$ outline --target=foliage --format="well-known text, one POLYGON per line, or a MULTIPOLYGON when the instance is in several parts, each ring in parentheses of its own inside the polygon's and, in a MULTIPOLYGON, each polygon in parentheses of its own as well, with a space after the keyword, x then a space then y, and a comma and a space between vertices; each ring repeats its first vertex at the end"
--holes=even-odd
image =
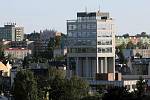
POLYGON ((55 48, 60 48, 61 44, 61 36, 55 36, 55 48))
POLYGON ((1 43, 0 45, 0 59, 4 58, 4 49, 3 51, 4 47, 1 43))
POLYGON ((107 93, 104 94, 102 98, 102 100, 149 100, 150 98, 150 96, 145 95, 146 91, 147 84, 147 80, 146 82, 141 76, 139 79, 139 81, 137 81, 136 86, 137 90, 133 91, 134 92, 130 92, 124 87, 115 87, 108 89, 107 93))
POLYGON ((25 56, 22 64, 23 68, 25 68, 29 66, 29 57, 27 55, 26 58, 25 56))
POLYGON ((46 77, 39 77, 38 82, 38 89, 41 91, 39 91, 41 94, 40 98, 45 97, 46 97, 47 91, 49 94, 49 99, 56 100, 78 100, 83 97, 87 95, 88 94, 88 90, 89 86, 87 82, 77 77, 72 77, 71 79, 67 79, 65 76, 65 75, 64 71, 59 69, 53 68, 49 68, 48 75, 47 79, 46 77))
POLYGON ((14 80, 14 85, 13 92, 15 100, 38 100, 37 91, 37 86, 36 79, 34 77, 33 73, 31 71, 27 70, 21 70, 23 71, 19 71, 17 74, 15 79, 14 80))
POLYGON ((134 100, 134 95, 131 94, 133 93, 131 93, 124 87, 115 87, 108 90, 108 94, 107 92, 103 97, 102 100, 134 100))
POLYGON ((49 54, 47 58, 53 58, 54 57, 53 52, 54 54, 54 49, 56 48, 60 48, 61 46, 61 36, 55 36, 54 38, 50 38, 48 45, 48 49, 47 54, 49 54))
POLYGON ((118 48, 117 50, 119 51, 116 51, 116 53, 119 58, 120 63, 122 64, 126 63, 126 60, 123 54, 123 49, 119 47, 118 48))
POLYGON ((85 97, 84 97, 80 100, 101 100, 101 97, 95 96, 87 96, 85 97))
POLYGON ((139 81, 137 81, 136 86, 137 90, 135 91, 137 95, 137 96, 142 97, 146 91, 147 84, 147 80, 146 82, 141 76, 139 79, 139 81))
POLYGON ((127 33, 125 34, 123 34, 124 39, 125 38, 129 37, 129 34, 127 33))
POLYGON ((87 82, 75 76, 73 77, 69 80, 66 80, 66 86, 65 84, 66 89, 65 87, 65 93, 63 97, 66 99, 64 100, 68 99, 66 100, 80 100, 78 99, 85 97, 83 96, 87 96, 88 92, 89 86, 87 82))
POLYGON ((136 47, 135 46, 132 42, 133 41, 129 41, 127 44, 126 48, 128 49, 132 49, 136 47))
POLYGON ((52 79, 56 77, 60 77, 58 78, 64 79, 65 77, 65 71, 60 69, 53 68, 49 68, 48 71, 48 76, 51 80, 52 79))
POLYGON ((136 57, 141 58, 142 58, 142 55, 141 54, 137 52, 135 55, 136 57))

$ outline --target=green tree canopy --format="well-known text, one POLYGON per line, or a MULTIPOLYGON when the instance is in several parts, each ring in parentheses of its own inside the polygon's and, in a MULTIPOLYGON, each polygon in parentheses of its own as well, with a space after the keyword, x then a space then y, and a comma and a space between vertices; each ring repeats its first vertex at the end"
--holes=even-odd
POLYGON ((137 91, 134 92, 136 92, 138 97, 142 97, 146 91, 147 83, 146 79, 145 81, 141 76, 139 79, 139 81, 137 81, 136 85, 137 91))
POLYGON ((14 86, 13 91, 15 92, 13 92, 15 100, 38 100, 37 91, 37 83, 35 78, 34 77, 33 73, 31 71, 27 70, 21 70, 23 71, 19 71, 17 74, 15 79, 14 80, 14 86))
POLYGON ((0 45, 0 59, 4 58, 4 49, 3 51, 4 47, 1 43, 0 45))
POLYGON ((131 42, 133 41, 129 41, 126 47, 127 49, 131 49, 135 48, 135 45, 131 42))

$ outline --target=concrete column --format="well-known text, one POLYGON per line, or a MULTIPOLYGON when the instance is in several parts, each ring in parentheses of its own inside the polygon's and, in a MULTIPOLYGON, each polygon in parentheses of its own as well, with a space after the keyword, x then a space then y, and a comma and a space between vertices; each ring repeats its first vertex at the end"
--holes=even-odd
POLYGON ((114 81, 115 79, 115 58, 113 56, 113 67, 114 77, 114 81))
POLYGON ((101 60, 101 73, 104 73, 104 70, 103 72, 104 68, 104 60, 101 60))
POLYGON ((86 64, 85 69, 86 73, 86 77, 89 77, 89 66, 88 61, 88 57, 86 57, 86 62, 85 66, 86 64))
POLYGON ((79 76, 79 58, 77 56, 76 61, 76 75, 79 76))
POLYGON ((108 68, 107 63, 107 57, 105 57, 105 64, 104 73, 105 73, 109 72, 106 70, 108 69, 107 66, 108 68))
POLYGON ((97 56, 96 61, 97 59, 96 63, 97 61, 96 69, 96 73, 99 73, 99 60, 97 56))

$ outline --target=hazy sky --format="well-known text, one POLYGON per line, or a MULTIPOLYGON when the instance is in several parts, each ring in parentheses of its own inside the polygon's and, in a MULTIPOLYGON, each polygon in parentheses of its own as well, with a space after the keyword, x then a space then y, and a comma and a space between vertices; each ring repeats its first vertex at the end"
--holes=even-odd
POLYGON ((87 11, 97 11, 100 4, 101 11, 102 11, 110 12, 112 19, 114 17, 117 28, 117 34, 130 33, 135 34, 140 33, 143 31, 150 33, 150 0, 1 0, 0 5, 0 27, 1 25, 2 27, 5 22, 15 22, 19 25, 25 27, 25 33, 30 33, 34 31, 32 30, 40 31, 38 30, 49 29, 55 29, 62 32, 66 33, 66 20, 71 19, 75 19, 76 17, 76 13, 79 11, 85 11, 85 7, 87 7, 87 11))

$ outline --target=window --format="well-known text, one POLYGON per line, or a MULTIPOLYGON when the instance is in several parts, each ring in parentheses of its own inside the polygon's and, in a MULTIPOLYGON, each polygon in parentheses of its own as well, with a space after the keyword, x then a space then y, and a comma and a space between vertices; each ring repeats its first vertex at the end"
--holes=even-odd
POLYGON ((112 47, 106 47, 108 48, 100 47, 102 48, 98 48, 98 53, 112 53, 112 47))
POLYGON ((71 24, 69 25, 68 26, 68 30, 76 30, 76 25, 71 24))
POLYGON ((82 29, 86 29, 86 24, 82 24, 82 29))
POLYGON ((80 32, 78 32, 78 37, 82 37, 82 33, 80 32))
POLYGON ((91 29, 91 25, 89 24, 87 24, 87 29, 91 29))
POLYGON ((87 37, 86 32, 82 32, 82 37, 86 37, 86 35, 87 37))
POLYGON ((112 33, 110 32, 98 32, 98 37, 112 37, 112 33))
POLYGON ((98 53, 101 53, 102 51, 102 49, 100 48, 98 48, 98 53))
POLYGON ((68 36, 71 37, 73 36, 72 32, 68 32, 68 36))
POLYGON ((96 29, 97 25, 96 27, 96 24, 91 24, 90 27, 90 29, 96 29))
POLYGON ((112 45, 112 40, 100 40, 99 42, 98 40, 98 45, 112 45))
POLYGON ((78 24, 77 28, 78 26, 78 29, 82 29, 82 28, 81 24, 78 24))

